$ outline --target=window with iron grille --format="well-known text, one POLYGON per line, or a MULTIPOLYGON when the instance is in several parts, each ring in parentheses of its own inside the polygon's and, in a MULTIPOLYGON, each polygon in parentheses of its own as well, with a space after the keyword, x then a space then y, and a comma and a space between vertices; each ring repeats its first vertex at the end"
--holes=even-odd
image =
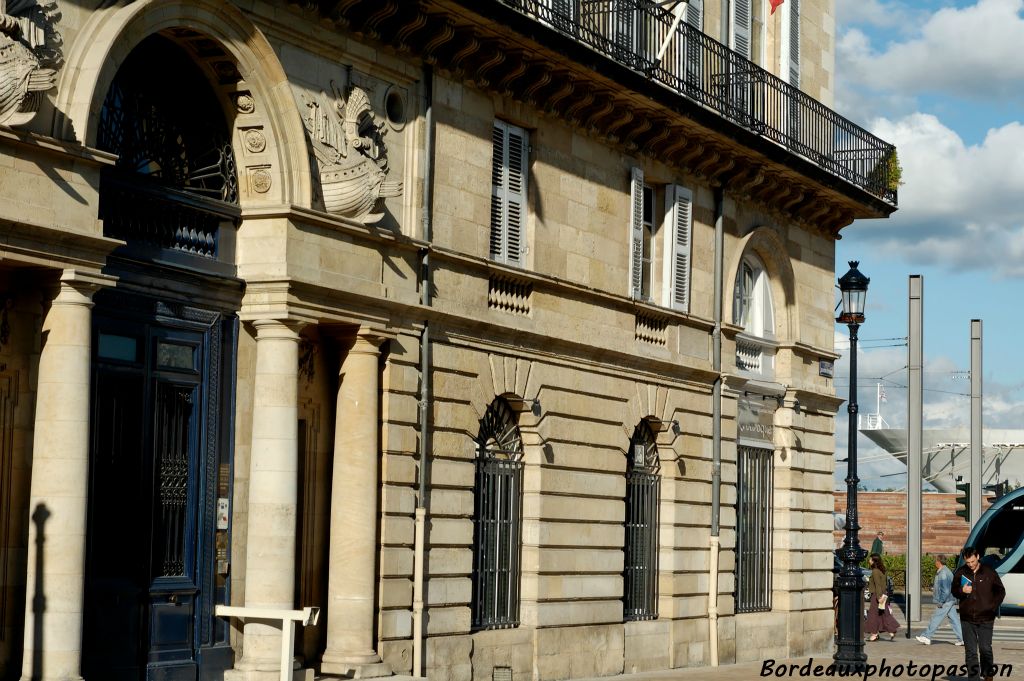
POLYGON ((658 525, 658 509, 660 481, 658 452, 653 431, 647 421, 642 421, 636 428, 630 442, 630 448, 626 476, 624 588, 624 619, 629 620, 657 619, 658 525))
POLYGON ((738 476, 736 574, 736 613, 768 611, 771 607, 772 577, 773 450, 740 446, 738 454, 738 476))
POLYGON ((519 623, 521 517, 522 480, 523 476, 522 441, 515 414, 505 399, 499 397, 494 400, 481 420, 477 446, 474 525, 473 604, 473 629, 515 628, 519 623))

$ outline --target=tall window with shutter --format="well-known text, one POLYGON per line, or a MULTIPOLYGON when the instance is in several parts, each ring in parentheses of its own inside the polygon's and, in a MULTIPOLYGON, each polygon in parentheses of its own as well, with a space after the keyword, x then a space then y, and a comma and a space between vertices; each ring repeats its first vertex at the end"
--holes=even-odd
POLYGON ((665 290, 663 305, 686 312, 689 312, 693 199, 692 191, 682 186, 674 185, 666 189, 666 221, 664 271, 665 290))
MULTIPOLYGON (((702 83, 702 74, 701 53, 700 46, 697 40, 688 40, 683 51, 685 62, 685 76, 687 84, 696 85, 702 83)), ((689 25, 698 31, 703 31, 703 0, 690 0, 685 7, 683 20, 689 25)))
POLYGON ((753 336, 771 339, 775 337, 775 324, 770 281, 764 266, 756 256, 749 254, 743 260, 738 271, 734 285, 733 322, 743 327, 744 331, 753 336))
POLYGON ((658 512, 660 481, 660 464, 654 432, 646 419, 638 424, 631 439, 626 471, 624 585, 624 619, 629 620, 657 619, 658 512))
POLYGON ((800 0, 789 0, 789 27, 788 46, 789 62, 788 77, 789 83, 795 87, 800 87, 800 0))
POLYGON ((734 0, 730 3, 731 17, 731 34, 730 47, 747 59, 751 59, 752 19, 752 13, 751 0, 734 0))
POLYGON ((526 130, 496 119, 492 131, 492 186, 489 251, 490 259, 516 266, 523 266, 524 242, 527 208, 528 136, 526 130))
MULTIPOLYGON (((788 49, 785 53, 789 62, 785 66, 783 75, 793 87, 800 88, 800 0, 789 0, 789 8, 786 16, 788 49)), ((789 109, 787 116, 788 134, 797 143, 801 143, 800 106, 799 99, 794 97, 790 99, 789 109)))

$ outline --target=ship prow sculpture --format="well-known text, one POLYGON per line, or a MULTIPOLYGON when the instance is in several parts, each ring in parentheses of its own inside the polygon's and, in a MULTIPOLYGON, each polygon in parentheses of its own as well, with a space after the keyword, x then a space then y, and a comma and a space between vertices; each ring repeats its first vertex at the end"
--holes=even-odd
POLYGON ((39 108, 41 94, 55 87, 57 72, 55 67, 59 60, 59 52, 46 44, 58 36, 52 26, 56 9, 52 2, 41 5, 34 0, 0 0, 0 125, 12 126, 25 124, 30 121, 39 108), (51 40, 47 40, 49 32, 51 40))
POLYGON ((385 123, 377 123, 367 93, 360 87, 351 87, 345 97, 332 82, 333 101, 323 90, 316 99, 306 98, 307 115, 304 121, 318 165, 324 207, 327 212, 355 219, 364 223, 375 223, 385 215, 382 211, 374 212, 381 199, 401 196, 403 189, 402 182, 388 180, 388 162, 384 140, 387 130, 385 123))

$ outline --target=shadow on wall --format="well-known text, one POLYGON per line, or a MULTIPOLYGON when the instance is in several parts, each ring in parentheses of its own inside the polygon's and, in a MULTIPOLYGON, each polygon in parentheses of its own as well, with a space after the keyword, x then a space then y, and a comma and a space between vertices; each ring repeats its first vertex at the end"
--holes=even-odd
POLYGON ((36 525, 36 557, 34 594, 32 602, 33 622, 33 630, 32 663, 30 680, 35 681, 43 678, 44 674, 42 655, 43 651, 43 631, 44 613, 46 609, 46 597, 43 589, 44 547, 45 539, 44 526, 51 514, 45 504, 41 503, 36 506, 31 518, 36 525))

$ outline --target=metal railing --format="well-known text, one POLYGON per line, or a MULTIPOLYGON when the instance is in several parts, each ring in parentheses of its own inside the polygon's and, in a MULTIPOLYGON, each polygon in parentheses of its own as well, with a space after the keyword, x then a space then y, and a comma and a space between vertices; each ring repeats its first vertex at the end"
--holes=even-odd
POLYGON ((896 178, 890 176, 895 167, 895 148, 726 46, 684 22, 675 22, 673 14, 650 0, 498 0, 678 93, 715 111, 731 121, 782 146, 893 205, 897 204, 896 178), (658 54, 667 37, 675 32, 660 60, 658 54))

